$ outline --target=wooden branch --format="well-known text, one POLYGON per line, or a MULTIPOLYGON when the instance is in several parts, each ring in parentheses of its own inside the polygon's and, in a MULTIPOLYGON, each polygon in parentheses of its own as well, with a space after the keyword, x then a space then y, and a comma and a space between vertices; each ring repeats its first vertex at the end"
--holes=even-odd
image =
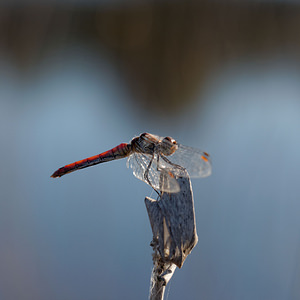
POLYGON ((154 265, 152 272, 151 279, 150 288, 149 299, 152 300, 163 300, 164 296, 165 288, 167 284, 173 275, 175 271, 176 267, 176 265, 172 263, 165 263, 158 259, 157 260, 153 259, 154 265))
POLYGON ((177 266, 181 268, 185 260, 197 243, 198 239, 196 231, 196 227, 193 198, 191 182, 188 176, 186 177, 175 177, 180 187, 179 193, 162 193, 162 195, 157 201, 146 196, 145 202, 153 233, 153 241, 150 243, 153 248, 153 267, 150 290, 150 300, 163 300, 165 287, 171 278, 177 266))

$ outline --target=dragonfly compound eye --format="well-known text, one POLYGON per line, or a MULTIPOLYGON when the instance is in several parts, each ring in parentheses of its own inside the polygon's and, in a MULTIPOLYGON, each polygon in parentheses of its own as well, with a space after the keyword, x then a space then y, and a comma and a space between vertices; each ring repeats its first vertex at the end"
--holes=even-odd
POLYGON ((163 139, 175 145, 177 144, 176 140, 175 140, 171 137, 166 137, 163 139))
POLYGON ((177 143, 173 138, 169 137, 166 137, 162 140, 161 145, 161 150, 162 154, 166 155, 167 156, 172 154, 176 151, 178 147, 177 143))

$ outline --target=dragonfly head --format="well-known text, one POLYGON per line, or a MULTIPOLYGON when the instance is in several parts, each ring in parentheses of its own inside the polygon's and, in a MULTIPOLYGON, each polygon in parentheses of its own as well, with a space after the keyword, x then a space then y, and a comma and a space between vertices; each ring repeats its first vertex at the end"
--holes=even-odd
POLYGON ((172 154, 178 149, 178 146, 177 141, 170 137, 165 137, 162 141, 160 146, 161 148, 161 153, 166 156, 168 156, 172 154))

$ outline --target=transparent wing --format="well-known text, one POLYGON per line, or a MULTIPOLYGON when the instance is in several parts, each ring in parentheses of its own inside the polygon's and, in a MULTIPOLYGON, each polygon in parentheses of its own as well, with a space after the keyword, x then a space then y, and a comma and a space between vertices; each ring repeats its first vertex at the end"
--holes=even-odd
POLYGON ((198 149, 193 148, 178 144, 178 148, 172 155, 165 157, 172 163, 178 165, 184 168, 188 171, 190 177, 208 177, 211 173, 211 161, 209 155, 205 152, 198 149))
POLYGON ((127 161, 127 167, 132 168, 134 176, 153 187, 154 189, 166 192, 172 193, 179 192, 180 188, 178 183, 173 172, 174 167, 166 162, 162 162, 164 161, 156 155, 153 157, 150 155, 139 153, 133 152, 129 157, 127 161))

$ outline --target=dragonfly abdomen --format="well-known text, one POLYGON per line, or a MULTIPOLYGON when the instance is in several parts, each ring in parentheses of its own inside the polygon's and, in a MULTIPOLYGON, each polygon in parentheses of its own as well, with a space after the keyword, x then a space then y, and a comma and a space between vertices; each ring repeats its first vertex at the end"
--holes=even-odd
POLYGON ((131 145, 129 144, 123 143, 107 151, 97 155, 83 159, 67 165, 59 169, 52 174, 51 177, 56 178, 56 177, 60 177, 71 172, 101 163, 105 162, 126 157, 131 153, 131 145))

